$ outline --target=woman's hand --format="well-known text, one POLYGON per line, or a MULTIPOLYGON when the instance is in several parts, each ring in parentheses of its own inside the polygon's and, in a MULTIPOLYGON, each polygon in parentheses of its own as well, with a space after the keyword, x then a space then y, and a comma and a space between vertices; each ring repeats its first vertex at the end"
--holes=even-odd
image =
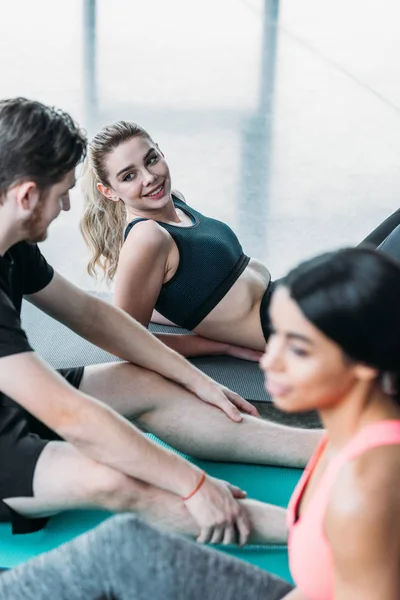
POLYGON ((196 540, 201 543, 222 544, 234 544, 245 545, 250 533, 250 524, 247 516, 242 506, 237 502, 236 498, 246 498, 246 493, 227 482, 206 476, 204 482, 192 497, 184 502, 187 509, 200 528, 200 534, 196 540))
POLYGON ((234 421, 238 422, 242 421, 243 417, 240 411, 259 418, 259 413, 255 407, 240 396, 228 388, 219 384, 206 375, 202 374, 202 376, 195 379, 191 384, 186 387, 203 401, 219 408, 226 413, 228 417, 234 421))

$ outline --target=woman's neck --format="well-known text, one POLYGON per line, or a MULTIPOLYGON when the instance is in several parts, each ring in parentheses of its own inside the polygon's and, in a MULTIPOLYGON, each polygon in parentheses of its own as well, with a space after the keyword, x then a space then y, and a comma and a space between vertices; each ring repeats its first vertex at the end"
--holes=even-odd
POLYGON ((171 195, 170 200, 165 206, 158 210, 139 210, 126 205, 127 212, 128 222, 138 218, 144 218, 167 223, 180 223, 181 220, 176 210, 173 200, 171 195))
POLYGON ((379 384, 377 382, 368 393, 359 388, 351 390, 342 400, 330 407, 325 408, 319 411, 321 419, 327 431, 331 451, 335 453, 340 451, 350 440, 355 435, 365 426, 378 421, 389 419, 400 419, 400 406, 394 399, 383 392, 379 384))

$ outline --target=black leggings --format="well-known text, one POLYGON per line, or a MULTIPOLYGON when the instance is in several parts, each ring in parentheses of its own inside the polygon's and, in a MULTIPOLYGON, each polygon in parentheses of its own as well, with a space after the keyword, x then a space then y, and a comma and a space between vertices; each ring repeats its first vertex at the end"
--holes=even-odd
POLYGON ((373 246, 378 250, 395 259, 400 261, 400 209, 398 209, 383 222, 362 241, 360 245, 368 244, 373 246))
MULTIPOLYGON (((400 262, 400 209, 398 209, 369 234, 359 245, 368 244, 397 260, 400 262)), ((265 340, 268 341, 270 333, 270 328, 268 310, 271 297, 274 290, 280 280, 271 281, 262 299, 260 309, 260 316, 261 324, 265 340)))
POLYGON ((276 281, 270 281, 270 282, 262 298, 260 309, 260 317, 261 325, 265 341, 267 342, 270 334, 270 329, 269 312, 268 312, 270 300, 273 292, 276 286, 278 280, 276 281))
POLYGON ((369 234, 361 243, 362 244, 367 243, 377 248, 384 243, 386 239, 400 224, 400 209, 398 209, 369 234))

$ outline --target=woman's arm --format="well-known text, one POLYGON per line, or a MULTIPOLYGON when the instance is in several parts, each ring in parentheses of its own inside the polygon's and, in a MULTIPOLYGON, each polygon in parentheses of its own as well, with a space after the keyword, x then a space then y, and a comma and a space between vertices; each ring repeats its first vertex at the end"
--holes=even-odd
POLYGON ((251 349, 222 342, 215 341, 198 335, 192 335, 165 333, 155 333, 154 335, 167 346, 185 357, 189 357, 217 355, 227 355, 249 361, 258 362, 262 356, 262 352, 251 349))
POLYGON ((151 322, 154 323, 160 324, 166 326, 174 327, 178 327, 179 326, 169 320, 158 312, 158 311, 154 309, 151 318, 151 322))
POLYGON ((169 233, 163 229, 154 221, 150 220, 136 224, 125 241, 120 253, 114 291, 114 304, 126 312, 146 327, 149 323, 158 297, 168 271, 168 260, 173 245, 173 241, 169 233))
POLYGON ((400 552, 400 497, 398 482, 399 472, 390 472, 388 465, 397 463, 388 459, 388 452, 399 452, 399 446, 391 446, 372 450, 343 468, 335 484, 325 519, 325 529, 333 553, 334 563, 334 600, 398 600, 400 596, 400 579, 399 574, 400 552))
MULTIPOLYGON (((126 312, 144 326, 148 327, 155 305, 168 270, 168 259, 173 243, 171 236, 156 223, 150 220, 137 224, 128 237, 122 249, 119 260, 114 292, 114 304, 126 312)), ((180 354, 187 357, 211 354, 226 354, 228 345, 194 335, 190 336, 179 334, 157 334, 153 334, 166 345, 180 354)))
MULTIPOLYGON (((153 314, 155 305, 168 270, 168 260, 173 242, 171 236, 156 223, 150 220, 137 224, 130 233, 122 249, 119 261, 114 293, 114 304, 126 312, 144 326, 147 327, 153 314)), ((224 343, 219 342, 196 335, 168 334, 156 333, 155 336, 166 345, 183 356, 187 357, 223 354, 258 362, 261 353, 252 350, 224 343)))

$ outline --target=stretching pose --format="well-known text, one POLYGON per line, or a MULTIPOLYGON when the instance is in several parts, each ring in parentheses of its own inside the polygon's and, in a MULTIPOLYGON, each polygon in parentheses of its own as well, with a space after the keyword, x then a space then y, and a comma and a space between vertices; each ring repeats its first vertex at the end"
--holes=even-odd
POLYGON ((398 481, 400 474, 400 319, 398 300, 400 294, 400 265, 370 249, 350 249, 323 255, 301 265, 288 275, 273 294, 270 310, 272 334, 261 365, 266 375, 266 384, 278 407, 288 412, 317 409, 326 427, 326 433, 292 497, 288 511, 290 568, 296 587, 292 590, 284 582, 246 564, 178 537, 158 532, 136 520, 119 517, 73 543, 0 577, 0 590, 17 600, 33 597, 42 600, 55 596, 72 600, 95 600, 106 591, 115 599, 161 597, 167 600, 214 599, 234 600, 248 597, 257 600, 398 600, 400 593, 399 563, 400 559, 400 495, 398 481))
POLYGON ((272 289, 268 270, 260 262, 245 255, 235 234, 226 224, 203 215, 186 204, 182 194, 171 190, 171 179, 168 165, 163 154, 147 132, 137 125, 121 121, 103 129, 92 140, 83 180, 86 209, 81 224, 82 232, 91 252, 91 258, 88 269, 92 275, 99 266, 111 280, 116 273, 114 300, 116 304, 146 326, 151 319, 164 323, 171 323, 193 330, 198 335, 156 334, 164 343, 186 356, 224 353, 253 360, 259 358, 269 334, 267 308, 272 289))
MULTIPOLYGON (((198 335, 156 334, 159 339, 185 356, 208 354, 227 354, 252 360, 258 359, 269 337, 268 306, 274 286, 267 268, 258 261, 245 255, 236 234, 224 223, 208 217, 186 204, 182 194, 171 189, 171 176, 165 157, 146 131, 136 124, 120 121, 101 130, 90 143, 83 181, 85 212, 80 226, 91 254, 88 270, 93 275, 98 267, 111 279, 115 278, 114 303, 147 327, 150 320, 182 326, 193 331, 198 335)), ((398 215, 386 222, 365 241, 379 245, 399 221, 398 215)))
POLYGON ((116 511, 132 511, 163 525, 200 535, 200 540, 245 541, 252 529, 253 540, 285 539, 283 511, 250 501, 237 502, 244 493, 224 482, 203 476, 197 467, 151 441, 118 413, 131 416, 143 430, 152 432, 181 451, 198 457, 219 460, 304 465, 317 442, 320 433, 282 427, 238 411, 257 413, 245 400, 211 380, 158 340, 126 313, 78 289, 56 273, 46 261, 35 242, 45 239, 49 224, 64 210, 69 210, 69 190, 75 183, 74 168, 85 153, 86 139, 67 114, 28 100, 19 98, 0 101, 0 519, 11 519, 16 533, 42 528, 49 515, 68 508, 101 507, 116 511), (23 296, 90 341, 121 358, 127 362, 63 370, 57 373, 44 364, 32 349, 21 326, 19 313, 23 296), (201 480, 201 490, 191 496, 201 480))

